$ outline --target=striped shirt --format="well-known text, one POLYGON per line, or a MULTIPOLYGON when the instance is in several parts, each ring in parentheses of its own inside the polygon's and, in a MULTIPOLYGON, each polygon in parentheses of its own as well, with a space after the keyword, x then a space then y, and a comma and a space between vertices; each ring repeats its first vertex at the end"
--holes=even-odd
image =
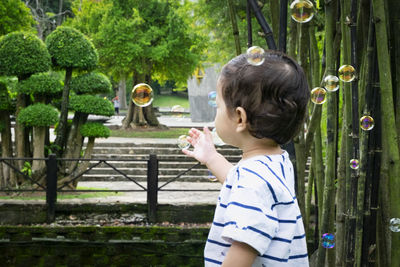
POLYGON ((258 156, 243 160, 230 170, 226 179, 221 189, 213 221, 206 244, 204 254, 205 266, 218 266, 222 264, 229 248, 234 241, 246 243, 255 249, 259 253, 252 266, 309 266, 304 227, 294 189, 294 179, 293 166, 286 151, 280 155, 258 156))

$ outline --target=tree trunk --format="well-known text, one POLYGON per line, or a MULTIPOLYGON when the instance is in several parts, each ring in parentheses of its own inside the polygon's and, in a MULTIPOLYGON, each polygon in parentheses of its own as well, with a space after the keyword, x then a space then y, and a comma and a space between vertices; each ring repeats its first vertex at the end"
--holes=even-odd
MULTIPOLYGON (((44 127, 33 127, 33 158, 44 158, 44 150, 45 134, 46 128, 44 127)), ((39 180, 44 173, 45 171, 45 160, 33 160, 31 170, 32 168, 32 178, 35 180, 39 180)))
MULTIPOLYGON (((14 138, 16 149, 16 157, 19 158, 28 157, 26 149, 27 145, 26 142, 28 141, 26 138, 26 128, 20 123, 16 119, 15 128, 14 127, 15 134, 14 138)), ((26 95, 22 94, 18 94, 17 97, 17 106, 15 116, 17 118, 19 113, 22 109, 26 107, 26 95)), ((16 166, 20 171, 23 167, 24 162, 21 160, 16 160, 16 166)), ((23 178, 19 175, 16 176, 16 177, 18 181, 16 182, 24 182, 23 178)))
MULTIPOLYGON (((12 157, 12 137, 11 130, 10 115, 8 111, 0 111, 0 119, 4 124, 5 127, 3 131, 1 131, 1 157, 12 157)), ((10 186, 16 182, 11 180, 11 175, 12 171, 10 167, 7 165, 3 163, 1 163, 2 167, 2 171, 0 174, 2 176, 0 182, 0 188, 4 188, 10 186)))
MULTIPOLYGON (((80 132, 81 126, 87 121, 88 115, 80 112, 75 112, 72 124, 68 136, 67 144, 62 158, 80 158, 80 153, 82 149, 83 143, 83 138, 80 132)), ((66 161, 63 168, 66 174, 71 173, 77 165, 77 161, 66 161)))
POLYGON ((271 24, 273 36, 275 40, 279 40, 279 30, 280 32, 279 25, 280 5, 280 1, 271 1, 269 2, 270 6, 271 22, 271 24))
POLYGON ((118 86, 118 95, 120 102, 120 110, 125 110, 127 109, 126 88, 126 77, 122 78, 121 79, 118 86))
MULTIPOLYGON (((390 57, 388 47, 388 35, 386 26, 385 1, 381 0, 373 0, 373 11, 375 20, 377 47, 377 51, 379 71, 379 77, 381 89, 381 100, 382 112, 381 116, 382 126, 382 146, 383 154, 382 169, 386 164, 388 168, 390 206, 390 218, 400 218, 400 168, 400 160, 398 139, 395 124, 395 115, 393 97, 393 93, 391 69, 390 57)), ((400 236, 397 234, 392 234, 391 253, 391 266, 400 266, 400 236)))
POLYGON ((60 155, 63 153, 66 141, 68 118, 69 93, 70 89, 69 90, 69 85, 71 80, 72 74, 72 68, 67 68, 66 71, 63 91, 62 95, 61 110, 59 122, 57 130, 57 135, 54 143, 58 146, 59 151, 57 151, 57 154, 60 155))

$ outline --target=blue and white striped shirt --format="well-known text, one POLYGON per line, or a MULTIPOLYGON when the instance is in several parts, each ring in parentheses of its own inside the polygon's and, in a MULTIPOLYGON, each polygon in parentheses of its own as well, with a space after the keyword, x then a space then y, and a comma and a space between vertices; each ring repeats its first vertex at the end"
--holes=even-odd
POLYGON ((255 249, 259 253, 252 266, 297 266, 309 266, 304 227, 294 190, 294 179, 293 166, 286 151, 281 155, 258 156, 243 160, 230 170, 220 192, 214 218, 204 251, 205 266, 216 266, 221 265, 231 244, 235 241, 246 243, 255 249))

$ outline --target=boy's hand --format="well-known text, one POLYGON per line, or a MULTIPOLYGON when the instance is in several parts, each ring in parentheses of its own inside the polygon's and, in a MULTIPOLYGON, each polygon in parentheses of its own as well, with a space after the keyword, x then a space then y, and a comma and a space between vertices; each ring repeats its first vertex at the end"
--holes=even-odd
POLYGON ((194 158, 203 164, 207 164, 210 159, 214 157, 217 152, 213 143, 213 139, 211 133, 207 127, 204 127, 203 132, 200 131, 192 127, 189 131, 189 135, 188 139, 189 143, 194 147, 193 152, 187 149, 183 149, 182 152, 188 156, 194 158))

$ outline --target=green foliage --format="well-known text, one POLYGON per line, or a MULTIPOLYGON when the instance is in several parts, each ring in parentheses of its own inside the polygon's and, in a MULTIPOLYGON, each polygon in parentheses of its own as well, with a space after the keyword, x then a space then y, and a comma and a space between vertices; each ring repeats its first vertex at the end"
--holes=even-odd
POLYGON ((3 110, 12 110, 12 104, 11 100, 9 96, 9 93, 6 86, 3 82, 0 81, 0 111, 3 110))
POLYGON ((119 1, 102 1, 98 3, 89 0, 75 1, 74 10, 75 18, 67 23, 72 26, 82 30, 90 36, 98 49, 101 67, 118 79, 123 76, 127 77, 133 73, 148 75, 161 81, 169 79, 177 81, 186 81, 188 76, 192 73, 200 58, 199 47, 203 47, 200 37, 190 29, 185 21, 177 11, 182 5, 177 1, 162 1, 158 0, 142 1, 135 0, 119 1))
POLYGON ((6 126, 4 121, 0 121, 0 132, 1 134, 2 130, 3 132, 6 126))
POLYGON ((54 125, 58 120, 58 113, 54 107, 40 103, 31 105, 21 110, 17 118, 18 122, 22 124, 27 127, 42 127, 54 125))
POLYGON ((21 172, 30 177, 32 177, 32 167, 30 163, 31 162, 25 161, 22 170, 21 168, 21 172))
POLYGON ((39 38, 32 34, 20 32, 14 32, 6 35, 0 39, 0 75, 17 76, 21 79, 29 76, 34 73, 45 72, 49 70, 51 63, 50 55, 49 54, 44 43, 39 38))
POLYGON ((98 60, 98 54, 92 42, 87 37, 77 30, 70 27, 65 27, 61 26, 47 36, 46 43, 53 62, 54 66, 62 68, 77 68, 83 70, 88 70, 93 69, 97 66, 98 60))
POLYGON ((82 136, 89 137, 97 137, 107 138, 109 137, 111 133, 110 129, 105 126, 101 123, 97 122, 88 122, 83 125, 80 131, 82 135, 82 136))
POLYGON ((114 113, 114 109, 113 104, 109 100, 95 96, 91 95, 72 95, 69 104, 71 109, 75 110, 75 111, 84 113, 89 114, 101 115, 106 116, 112 116, 114 113))
POLYGON ((0 2, 0 36, 7 34, 14 31, 19 31, 21 30, 28 31, 32 29, 31 27, 35 24, 35 22, 28 7, 24 3, 23 1, 19 0, 4 0, 0 2))
POLYGON ((108 78, 104 75, 100 73, 90 73, 82 75, 73 78, 70 84, 70 88, 78 94, 98 94, 102 93, 107 94, 111 92, 111 84, 108 78))
POLYGON ((17 90, 19 93, 28 94, 52 95, 62 92, 63 88, 62 83, 56 75, 51 75, 47 73, 38 73, 40 74, 35 74, 31 76, 27 79, 22 81, 17 84, 17 90))

